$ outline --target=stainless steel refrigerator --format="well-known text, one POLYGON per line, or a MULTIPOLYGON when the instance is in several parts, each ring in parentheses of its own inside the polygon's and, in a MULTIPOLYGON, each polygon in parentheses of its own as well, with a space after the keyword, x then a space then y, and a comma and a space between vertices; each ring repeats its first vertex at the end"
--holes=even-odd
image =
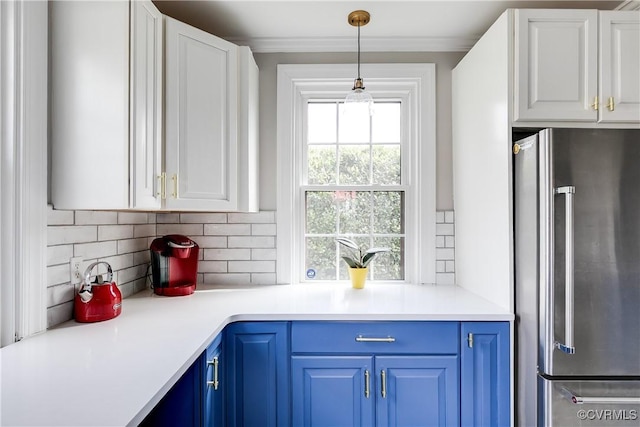
POLYGON ((640 130, 546 129, 538 131, 514 133, 513 160, 516 331, 516 419, 519 426, 591 426, 640 426, 640 130))

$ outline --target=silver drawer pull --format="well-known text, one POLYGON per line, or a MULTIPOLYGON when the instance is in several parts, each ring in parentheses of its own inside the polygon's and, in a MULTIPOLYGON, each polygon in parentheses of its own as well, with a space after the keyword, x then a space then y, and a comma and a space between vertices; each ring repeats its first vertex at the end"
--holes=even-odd
POLYGON ((366 399, 370 398, 370 375, 369 370, 365 370, 364 374, 365 378, 365 388, 364 393, 366 399))
POLYGON ((213 376, 213 381, 207 381, 207 386, 212 387, 215 389, 213 390, 218 390, 219 386, 219 371, 218 373, 219 367, 219 359, 217 356, 212 359, 213 360, 207 361, 207 365, 212 365, 214 369, 213 376))
POLYGON ((362 335, 358 335, 355 339, 356 342, 381 342, 392 343, 396 341, 396 339, 395 338, 390 336, 386 337, 363 337, 362 335))
POLYGON ((381 379, 381 397, 384 399, 386 399, 387 395, 387 387, 386 374, 385 370, 381 370, 381 375, 380 373, 381 379))
POLYGON ((576 394, 570 390, 566 388, 562 387, 560 391, 563 396, 570 401, 575 404, 640 404, 640 397, 588 397, 580 396, 576 394))

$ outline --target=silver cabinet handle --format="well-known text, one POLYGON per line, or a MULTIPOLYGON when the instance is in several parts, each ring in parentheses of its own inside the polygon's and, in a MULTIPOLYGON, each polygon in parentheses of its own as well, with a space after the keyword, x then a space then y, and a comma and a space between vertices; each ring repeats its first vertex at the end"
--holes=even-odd
POLYGON ((365 370, 364 374, 365 378, 365 383, 364 394, 367 399, 370 397, 370 374, 368 370, 365 370))
POLYGON ((565 197, 565 336, 564 343, 555 342, 555 347, 568 354, 575 354, 574 339, 574 202, 575 186, 564 186, 555 189, 555 194, 563 194, 565 197))
POLYGON ((358 335, 355 339, 356 342, 381 342, 392 343, 396 341, 396 339, 390 336, 386 337, 363 337, 362 335, 358 335))
POLYGON ((560 391, 563 396, 570 401, 575 404, 640 404, 640 397, 588 397, 580 396, 565 387, 561 387, 560 391))
POLYGON ((384 370, 381 370, 381 375, 380 373, 381 379, 381 396, 382 398, 386 398, 387 394, 386 387, 386 374, 384 370))
POLYGON ((213 360, 207 361, 208 366, 209 365, 213 365, 213 381, 207 381, 207 386, 211 387, 212 385, 214 389, 214 390, 218 390, 219 384, 219 369, 218 371, 219 364, 219 360, 217 356, 212 359, 213 360))

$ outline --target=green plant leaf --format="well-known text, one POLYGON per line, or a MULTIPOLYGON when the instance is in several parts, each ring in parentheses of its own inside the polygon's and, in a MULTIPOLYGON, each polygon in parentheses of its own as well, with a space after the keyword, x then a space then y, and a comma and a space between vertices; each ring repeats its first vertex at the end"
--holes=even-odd
POLYGON ((349 267, 354 268, 361 268, 357 262, 355 261, 350 257, 346 256, 342 256, 342 259, 346 262, 349 267))
POLYGON ((367 267, 368 265, 374 258, 378 253, 387 252, 389 251, 389 248, 372 248, 368 250, 367 250, 365 255, 364 255, 362 259, 362 263, 363 267, 367 267))
POLYGON ((386 252, 390 251, 390 248, 384 247, 379 247, 375 248, 371 248, 366 251, 366 254, 373 253, 377 253, 386 252))
POLYGON ((369 263, 373 260, 376 254, 377 253, 367 253, 363 258, 363 262, 362 260, 363 267, 367 267, 369 263))
POLYGON ((354 250, 359 251, 359 246, 352 240, 345 238, 339 237, 341 238, 336 238, 336 241, 345 246, 354 250))

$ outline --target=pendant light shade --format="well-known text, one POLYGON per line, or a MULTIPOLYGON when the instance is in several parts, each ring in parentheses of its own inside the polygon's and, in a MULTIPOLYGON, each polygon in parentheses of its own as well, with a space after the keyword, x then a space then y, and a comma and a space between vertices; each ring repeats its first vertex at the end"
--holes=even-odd
POLYGON ((348 17, 349 24, 353 26, 357 26, 357 77, 354 82, 354 85, 351 91, 345 98, 345 111, 355 107, 368 107, 369 114, 373 116, 373 98, 367 91, 366 93, 363 80, 360 74, 360 27, 366 25, 370 20, 370 15, 367 11, 361 10, 357 10, 350 13, 348 17))

